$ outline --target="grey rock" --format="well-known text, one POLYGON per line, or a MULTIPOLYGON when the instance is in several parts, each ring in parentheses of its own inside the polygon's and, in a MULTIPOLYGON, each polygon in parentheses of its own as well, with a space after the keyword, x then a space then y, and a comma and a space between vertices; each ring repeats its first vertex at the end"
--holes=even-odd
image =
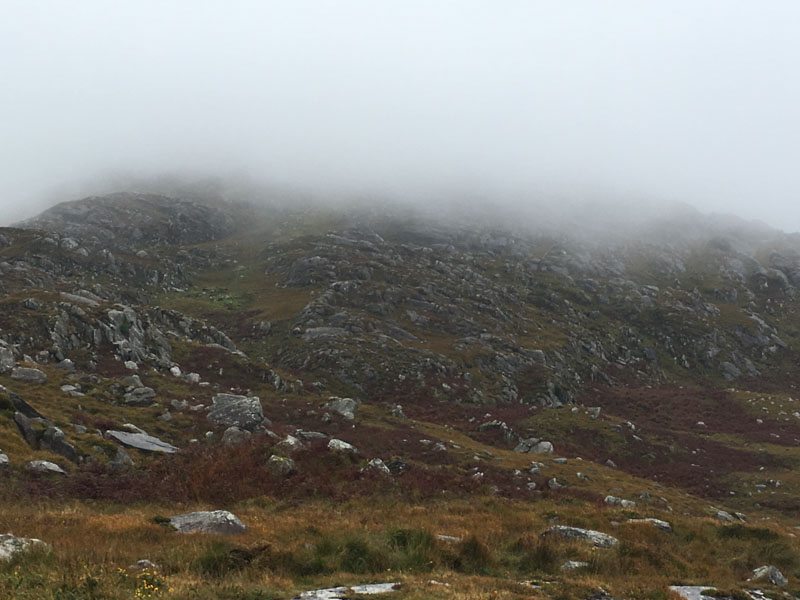
POLYGON ((615 506, 619 506, 623 508, 634 508, 637 504, 633 501, 620 498, 611 495, 605 496, 604 502, 609 505, 615 506))
POLYGON ((328 410, 336 413, 348 420, 354 420, 360 401, 350 398, 345 398, 331 397, 328 402, 323 407, 328 410))
POLYGON ((776 586, 783 587, 788 584, 788 580, 779 569, 771 565, 766 565, 754 569, 750 581, 767 581, 776 586))
POLYGON ((235 446, 247 442, 252 436, 251 432, 232 425, 224 431, 222 438, 222 443, 227 446, 235 446))
POLYGON ((0 468, 7 467, 10 463, 9 457, 4 453, 0 450, 0 468))
POLYGON ((354 595, 378 595, 390 593, 398 591, 401 587, 401 583, 380 583, 378 584, 372 584, 360 585, 349 587, 338 587, 315 590, 303 592, 292 600, 346 600, 354 595))
POLYGON ((58 465, 49 461, 39 460, 35 460, 27 463, 25 469, 31 472, 41 474, 54 474, 64 475, 68 474, 58 465))
POLYGON ((563 563, 560 568, 563 571, 571 571, 589 567, 589 563, 584 561, 577 561, 571 560, 563 563))
POLYGON ((7 561, 13 558, 17 555, 35 549, 49 550, 49 546, 44 542, 38 539, 28 538, 19 538, 9 533, 7 534, 0 534, 0 561, 7 561))
POLYGON ((250 397, 225 393, 214 395, 213 404, 208 414, 208 419, 214 423, 226 426, 236 426, 244 429, 251 430, 263 423, 268 424, 264 417, 262 405, 259 398, 255 396, 250 397))
POLYGON ((0 374, 6 373, 10 371, 15 367, 16 363, 14 355, 11 349, 7 347, 0 346, 0 374))
POLYGON ((126 405, 133 406, 148 406, 152 404, 156 395, 155 390, 149 387, 138 387, 129 392, 124 395, 123 401, 126 405))
POLYGON ((67 442, 65 434, 60 428, 53 426, 49 426, 44 432, 39 442, 40 447, 60 455, 75 463, 79 462, 80 458, 74 446, 67 442))
POLYGON ((122 446, 118 446, 116 450, 116 454, 109 464, 113 467, 118 469, 122 468, 131 467, 135 464, 133 460, 129 454, 122 446))
POLYGON ((570 539, 586 541, 599 548, 609 548, 618 544, 618 540, 612 536, 598 531, 574 527, 558 525, 551 527, 541 534, 544 536, 556 536, 566 539, 570 539))
POLYGON ((327 446, 329 450, 339 453, 356 454, 357 452, 356 448, 350 444, 341 440, 335 438, 330 440, 327 446))
POLYGON ((292 459, 286 457, 275 455, 271 455, 267 462, 267 470, 273 475, 277 477, 286 477, 296 472, 296 465, 292 459))
POLYGON ((634 519, 629 519, 626 523, 637 524, 649 524, 665 532, 672 532, 672 527, 670 523, 666 521, 660 519, 654 518, 638 518, 634 519))
POLYGON ((391 475, 391 472, 382 459, 378 458, 374 458, 369 461, 367 466, 362 470, 366 472, 371 472, 378 473, 382 475, 391 475))
POLYGON ((36 368, 16 367, 12 369, 11 374, 12 379, 13 379, 29 383, 42 384, 47 381, 47 375, 42 371, 36 368))
POLYGON ((713 597, 702 594, 703 591, 714 590, 713 586, 670 586, 669 589, 677 594, 685 600, 716 600, 713 597))
POLYGON ((204 511, 188 513, 171 517, 169 521, 171 526, 181 533, 201 533, 231 535, 243 533, 246 529, 246 527, 239 518, 229 511, 219 510, 213 511, 204 511))
POLYGON ((167 453, 174 453, 178 451, 178 448, 155 437, 142 432, 132 433, 133 432, 109 430, 105 432, 106 437, 113 439, 128 447, 150 452, 167 453))
POLYGON ((303 444, 298 438, 291 435, 287 435, 286 437, 277 444, 276 443, 275 449, 281 451, 285 453, 291 453, 299 450, 303 448, 303 444))
POLYGON ((534 438, 529 438, 520 441, 518 445, 513 450, 517 452, 539 454, 552 454, 555 448, 551 442, 534 438))

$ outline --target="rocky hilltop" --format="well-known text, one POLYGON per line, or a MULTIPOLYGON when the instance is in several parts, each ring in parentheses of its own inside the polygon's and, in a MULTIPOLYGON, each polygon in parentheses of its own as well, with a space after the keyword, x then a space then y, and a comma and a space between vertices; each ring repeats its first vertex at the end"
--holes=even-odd
MULTIPOLYGON (((442 531, 425 543, 436 569, 509 581, 508 598, 524 597, 523 578, 535 574, 554 576, 561 597, 584 598, 598 580, 629 594, 611 560, 590 558, 585 543, 622 561, 619 548, 660 548, 683 566, 663 566, 653 584, 661 588, 708 576, 710 585, 744 585, 758 559, 698 568, 680 558, 696 537, 741 528, 714 544, 785 544, 769 568, 795 569, 796 543, 787 537, 800 498, 800 408, 795 399, 800 354, 800 239, 758 225, 690 214, 637 227, 635 234, 597 235, 484 221, 479 225, 399 211, 292 209, 122 193, 63 203, 15 227, 0 229, 0 467, 6 504, 30 497, 60 506, 63 502, 150 503, 215 509, 239 507, 257 521, 253 498, 290 501, 317 511, 321 499, 369 498, 402 503, 503 502, 530 507, 542 541, 487 548, 483 528, 460 523, 458 537, 442 531), (606 530, 622 518, 662 530, 644 538, 606 530), (529 553, 530 567, 507 565, 506 552, 529 553), (754 513, 767 524, 754 532, 743 520, 754 513), (674 536, 668 548, 658 541, 665 530, 674 536)), ((175 516, 173 524, 219 534, 247 529, 239 516, 217 512, 175 516)), ((291 581, 303 574, 269 552, 249 546, 250 560, 291 581)), ((317 558, 330 566, 304 575, 379 573, 381 568, 334 561, 333 555, 317 558)), ((419 593, 426 568, 407 566, 411 597, 449 597, 444 589, 419 593)), ((656 568, 638 555, 625 563, 645 574, 656 568)), ((47 529, 34 527, 30 539, 46 538, 47 529)))

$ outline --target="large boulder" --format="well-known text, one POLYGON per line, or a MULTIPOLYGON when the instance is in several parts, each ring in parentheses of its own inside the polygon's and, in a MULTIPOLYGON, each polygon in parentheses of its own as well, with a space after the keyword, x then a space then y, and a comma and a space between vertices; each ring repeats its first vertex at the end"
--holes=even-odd
POLYGON ((49 549, 49 546, 44 542, 38 539, 26 538, 19 538, 9 533, 7 534, 0 534, 0 561, 7 561, 19 554, 36 548, 49 549))
POLYGON ((108 438, 113 439, 126 446, 137 449, 149 452, 168 453, 173 453, 177 452, 178 448, 155 437, 142 432, 131 432, 110 430, 105 433, 108 438))
POLYGON ((228 427, 234 426, 250 431, 266 421, 260 399, 254 395, 250 397, 225 393, 214 395, 213 404, 207 416, 209 420, 216 424, 228 427))
POLYGON ((181 533, 199 533, 222 534, 226 535, 243 533, 247 528, 232 512, 221 510, 214 511, 205 511, 195 512, 174 516, 170 518, 169 522, 171 526, 181 533))
POLYGON ((36 368, 14 367, 11 372, 11 377, 16 380, 29 383, 40 384, 47 382, 47 375, 42 371, 36 368))
POLYGON ((541 534, 544 536, 557 536, 565 539, 586 541, 599 548, 609 548, 615 546, 619 541, 612 536, 598 531, 568 526, 552 526, 541 534))

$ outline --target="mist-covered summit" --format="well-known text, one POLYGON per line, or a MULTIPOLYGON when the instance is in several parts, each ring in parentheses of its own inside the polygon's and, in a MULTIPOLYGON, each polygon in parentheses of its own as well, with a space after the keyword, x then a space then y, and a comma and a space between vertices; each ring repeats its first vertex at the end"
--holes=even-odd
MULTIPOLYGON (((7 256, 12 258, 15 235, 27 240, 22 253, 3 263, 13 274, 30 268, 42 287, 68 294, 90 286, 105 301, 165 305, 203 319, 279 367, 312 373, 321 383, 388 395, 410 387, 442 394, 440 384, 446 383, 454 400, 482 403, 509 402, 556 404, 573 401, 594 382, 610 384, 632 377, 648 382, 730 380, 770 373, 791 359, 794 335, 789 309, 800 286, 800 246, 796 237, 731 217, 704 215, 683 206, 641 217, 610 208, 600 217, 563 209, 560 222, 498 211, 479 218, 477 212, 391 206, 273 205, 203 198, 181 199, 154 194, 119 193, 60 204, 21 224, 31 232, 9 230, 7 256)), ((69 344, 88 348, 94 364, 101 358, 88 329, 69 344)), ((155 352, 166 365, 168 356, 155 352)))

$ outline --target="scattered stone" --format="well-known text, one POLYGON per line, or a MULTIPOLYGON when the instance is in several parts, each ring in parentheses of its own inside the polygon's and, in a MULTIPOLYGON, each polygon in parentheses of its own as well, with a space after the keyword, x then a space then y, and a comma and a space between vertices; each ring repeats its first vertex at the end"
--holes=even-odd
POLYGON ((222 438, 222 443, 227 446, 235 446, 247 442, 252 436, 251 432, 235 426, 231 426, 224 431, 222 438))
POLYGON ((124 362, 124 365, 126 369, 133 371, 138 371, 138 365, 136 362, 128 360, 124 362))
POLYGON ((610 459, 608 459, 605 463, 606 466, 616 469, 617 467, 616 463, 610 459))
POLYGON ((601 411, 601 407, 597 406, 593 407, 588 407, 587 409, 587 413, 591 419, 597 419, 600 415, 601 411))
POLYGON ((703 594, 704 591, 714 590, 713 586, 670 586, 669 589, 679 595, 684 600, 719 600, 703 594))
POLYGON ((275 449, 289 454, 299 450, 303 448, 302 442, 297 438, 291 435, 287 435, 283 440, 276 444, 275 449))
POLYGON ((434 537, 439 541, 449 544, 457 544, 462 542, 462 538, 454 536, 441 534, 438 534, 434 537))
POLYGON ((129 566, 127 570, 134 571, 156 571, 160 570, 160 566, 147 559, 140 559, 134 564, 129 566))
POLYGON ((170 370, 171 375, 175 377, 180 377, 182 373, 180 368, 176 365, 171 367, 170 370))
POLYGON ((132 432, 110 430, 105 433, 106 437, 113 439, 129 447, 149 452, 167 453, 171 454, 177 452, 178 448, 153 436, 147 434, 143 432, 132 432))
POLYGON ((131 467, 135 464, 133 460, 130 456, 128 452, 121 446, 117 446, 115 457, 111 460, 109 464, 113 467, 118 469, 122 468, 131 467))
POLYGON ((716 510, 715 517, 719 520, 725 522, 735 522, 736 518, 732 515, 726 511, 722 510, 716 510))
POLYGON ((243 533, 247 528, 232 512, 221 510, 214 511, 205 511, 195 512, 174 516, 169 519, 170 525, 181 533, 198 533, 221 534, 227 535, 243 533))
POLYGON ((567 486, 564 486, 566 485, 562 483, 555 477, 548 480, 547 484, 550 489, 555 490, 561 489, 567 486))
POLYGON ((788 579, 783 574, 783 573, 774 566, 770 565, 766 565, 757 568, 753 570, 753 573, 749 581, 763 581, 765 580, 772 584, 781 587, 788 585, 788 579))
POLYGON ((250 397, 225 393, 214 395, 213 404, 208 414, 208 419, 218 425, 235 426, 252 431, 256 427, 263 423, 270 424, 264 417, 262 405, 259 398, 255 396, 250 397))
POLYGON ((13 370, 16 364, 15 358, 13 353, 11 349, 7 347, 0 346, 0 374, 3 374, 13 370))
POLYGON ((360 403, 359 401, 351 398, 345 398, 331 397, 327 403, 325 403, 324 408, 328 410, 336 413, 348 420, 355 420, 355 415, 360 403))
POLYGON ((515 452, 541 454, 551 454, 554 450, 553 444, 548 441, 544 441, 537 438, 530 438, 521 440, 514 449, 515 452))
POLYGON ((8 466, 10 463, 9 457, 4 453, 0 450, 0 468, 8 466))
POLYGON ((563 563, 560 568, 563 571, 571 571, 588 567, 590 563, 583 561, 575 561, 571 560, 563 563))
POLYGON ((137 407, 148 406, 152 404, 156 395, 155 390, 149 387, 138 387, 124 395, 123 400, 124 404, 137 407))
POLYGON ((277 477, 286 477, 296 472, 296 466, 294 461, 290 458, 276 455, 271 455, 267 462, 267 468, 271 474, 277 477))
POLYGON ((47 381, 47 375, 42 371, 36 368, 14 367, 11 372, 11 378, 17 380, 29 383, 42 384, 47 381))
POLYGON ((626 523, 637 524, 643 523, 650 524, 663 531, 668 532, 672 532, 672 528, 670 523, 666 521, 655 518, 638 518, 634 519, 629 519, 626 523))
POLYGON ((362 471, 366 471, 378 473, 382 475, 391 475, 391 472, 382 459, 378 458, 374 458, 369 461, 367 465, 362 471))
POLYGON ((405 419, 407 418, 404 413, 402 405, 396 404, 391 410, 391 416, 395 418, 401 419, 405 419))
POLYGON ((377 584, 360 585, 349 587, 339 587, 322 589, 303 592, 292 600, 346 600, 354 595, 379 595, 397 591, 401 588, 401 583, 381 583, 377 584))
POLYGON ((330 440, 327 446, 329 450, 339 453, 356 454, 357 452, 356 448, 352 445, 348 443, 335 438, 330 440))
POLYGON ((27 463, 25 469, 31 472, 41 474, 52 474, 67 475, 66 471, 58 465, 52 462, 43 460, 35 460, 27 463))
POLYGON ((7 534, 0 534, 0 561, 7 561, 19 554, 37 548, 49 550, 49 545, 39 539, 25 538, 19 538, 9 533, 7 534))
POLYGON ((614 546, 618 543, 617 539, 607 534, 598 531, 574 527, 558 525, 551 527, 542 533, 542 536, 549 536, 554 535, 566 539, 571 539, 587 541, 600 548, 609 548, 614 546))
POLYGON ((611 495, 605 496, 604 502, 609 505, 615 506, 619 506, 623 508, 634 508, 637 504, 633 501, 620 498, 611 495))

